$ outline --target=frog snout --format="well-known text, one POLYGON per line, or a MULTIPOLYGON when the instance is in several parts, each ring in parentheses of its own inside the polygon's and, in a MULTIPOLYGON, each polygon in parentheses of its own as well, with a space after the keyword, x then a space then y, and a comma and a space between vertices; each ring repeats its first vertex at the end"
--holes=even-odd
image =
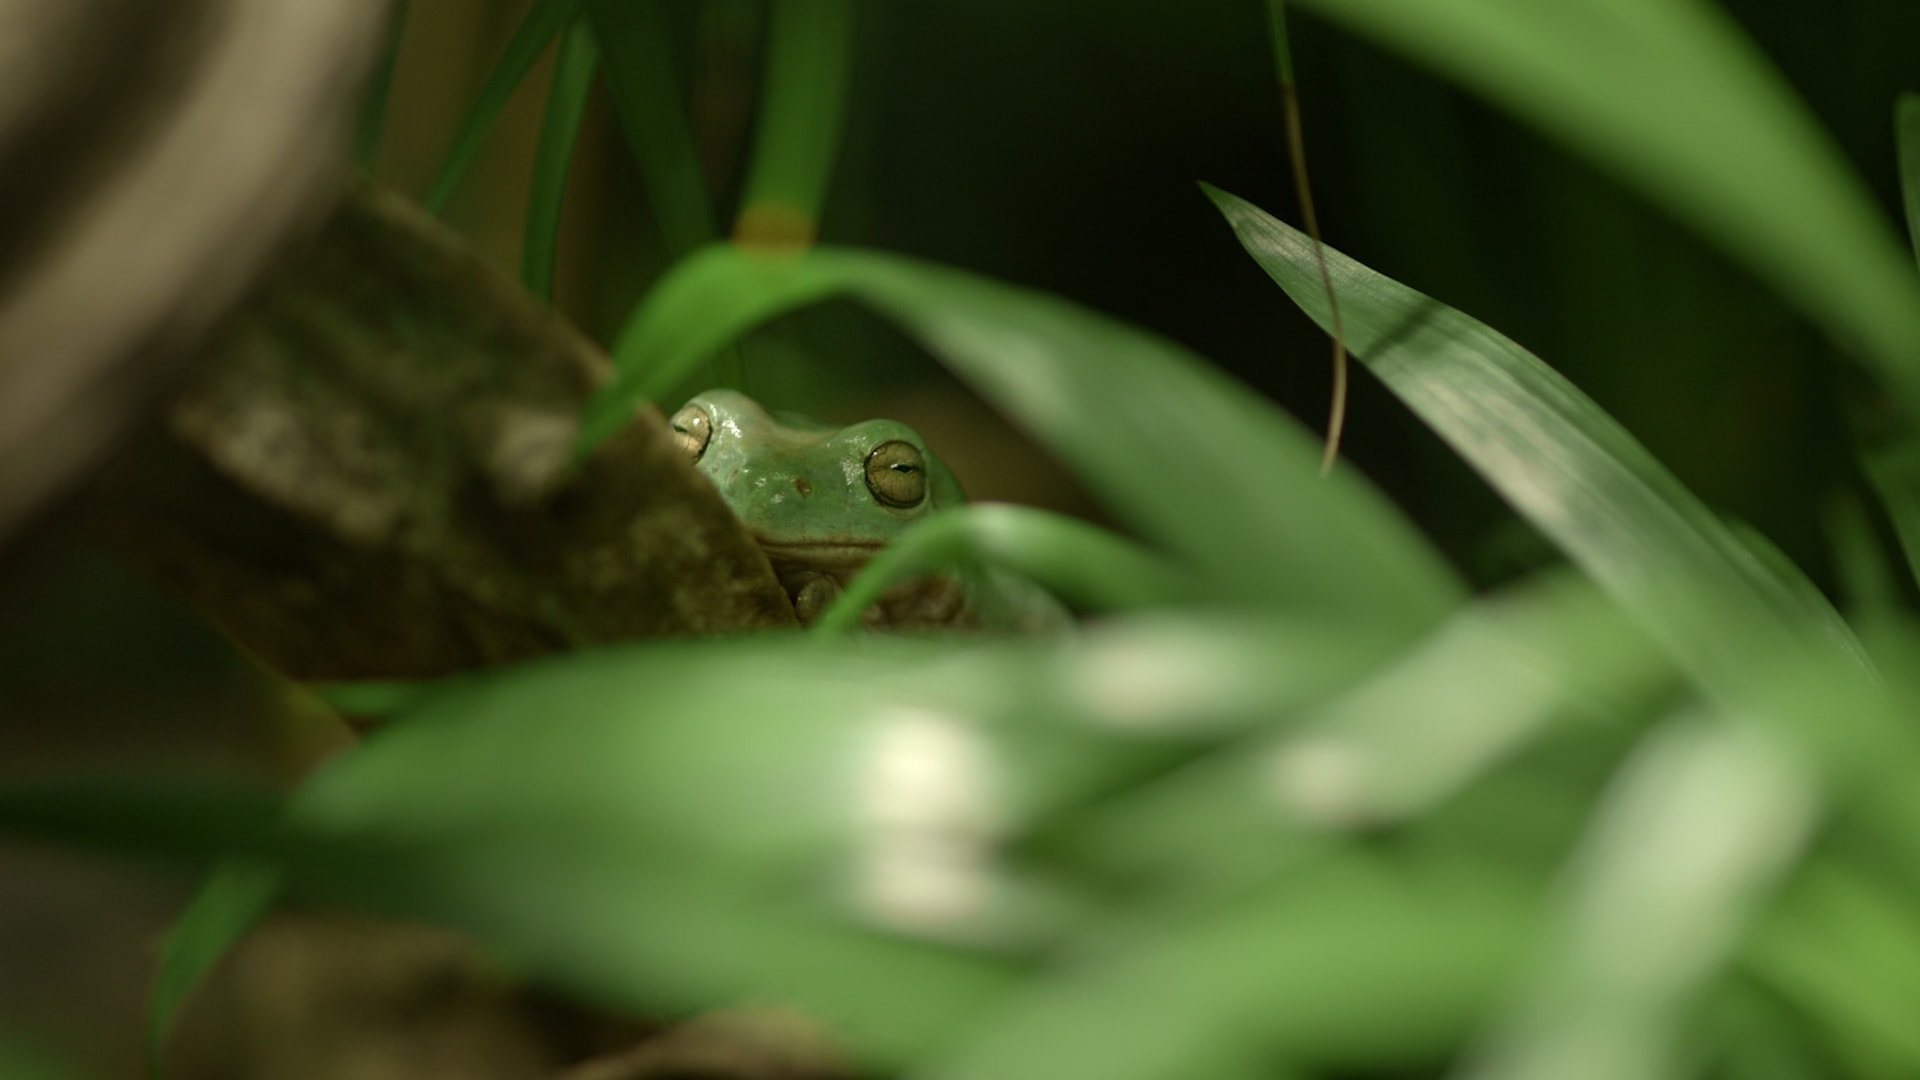
POLYGON ((806 497, 811 495, 813 489, 811 484, 805 477, 795 477, 793 481, 793 486, 796 492, 802 497, 806 497))

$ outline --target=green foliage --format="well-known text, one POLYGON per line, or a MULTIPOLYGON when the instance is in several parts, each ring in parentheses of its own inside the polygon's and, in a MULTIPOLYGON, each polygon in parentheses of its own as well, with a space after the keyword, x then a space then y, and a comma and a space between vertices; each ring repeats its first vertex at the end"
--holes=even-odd
POLYGON ((278 870, 246 862, 233 862, 217 869, 173 926, 162 945, 148 1016, 148 1059, 150 1076, 160 1076, 160 1054, 169 1028, 189 993, 240 938, 272 908, 281 887, 278 870))
POLYGON ((588 15, 603 58, 603 71, 615 111, 639 169, 668 251, 677 256, 689 253, 718 236, 710 197, 689 126, 668 40, 667 23, 656 0, 585 0, 588 15))
MULTIPOLYGON (((158 1033, 193 982, 276 895, 434 920, 468 932, 525 975, 612 1005, 672 1014, 757 999, 792 1003, 823 1019, 863 1066, 951 1078, 1303 1076, 1441 1067, 1478 1080, 1911 1075, 1920 1055, 1903 1007, 1920 993, 1919 626, 1903 611, 1868 509, 1843 497, 1829 519, 1860 617, 1851 625, 1766 538, 1717 514, 1573 381, 1483 322, 1307 238, 1239 197, 1207 189, 1247 253, 1316 324, 1332 325, 1324 262, 1353 354, 1572 564, 1476 597, 1371 483, 1347 466, 1321 478, 1313 437, 1244 385, 1168 339, 1045 293, 900 255, 833 245, 719 244, 659 5, 633 0, 540 1, 482 92, 435 190, 444 201, 501 102, 578 8, 554 78, 528 226, 528 282, 549 285, 559 202, 595 52, 676 263, 640 302, 613 346, 618 372, 582 418, 583 451, 748 331, 820 301, 848 297, 890 322, 1065 463, 1135 540, 1033 511, 987 506, 930 518, 873 563, 821 625, 839 630, 896 577, 959 561, 1027 572, 1100 615, 1077 633, 1025 640, 821 635, 633 644, 420 686, 340 688, 333 701, 392 719, 285 799, 180 782, 0 785, 0 824, 13 833, 201 871, 224 865, 168 941, 152 1016, 158 1033)), ((1896 400, 1920 406, 1920 297, 1889 230, 1783 83, 1719 15, 1696 2, 1581 0, 1534 6, 1480 0, 1309 0, 1307 7, 1417 56, 1605 165, 1860 348, 1896 400)), ((843 122, 850 5, 779 5, 745 207, 780 206, 815 224, 843 122)), ((1911 566, 1920 566, 1920 500, 1898 427, 1863 457, 1911 566)), ((1909 208, 1920 201, 1920 109, 1907 97, 1896 114, 1909 208)))
POLYGON ((482 148, 495 119, 549 45, 577 15, 584 0, 535 0, 489 75, 467 117, 456 134, 439 173, 423 204, 436 213, 442 211, 482 148))
POLYGON ((759 142, 743 202, 741 229, 755 231, 754 215, 776 219, 756 226, 761 230, 776 225, 775 235, 753 238, 787 243, 810 240, 818 222, 837 145, 845 97, 852 15, 852 0, 815 0, 806 4, 773 4, 770 16, 771 39, 766 78, 766 98, 759 121, 759 142))
POLYGON ((957 565, 983 564, 1018 575, 1086 611, 1163 607, 1198 598, 1200 591, 1157 557, 1120 538, 1067 517, 1008 505, 966 506, 934 515, 898 536, 857 576, 814 625, 815 633, 832 633, 858 626, 859 615, 897 583, 957 565))
POLYGON ((578 19, 563 35, 551 82, 530 191, 522 259, 522 280, 529 292, 550 301, 566 181, 587 98, 598 61, 597 48, 587 22, 578 19))
POLYGON ((818 250, 797 261, 722 247, 702 252, 679 266, 645 302, 615 346, 620 375, 590 403, 582 434, 588 445, 611 432, 638 402, 671 382, 722 341, 783 310, 836 294, 852 295, 887 315, 966 381, 1058 454, 1130 525, 1188 561, 1218 597, 1304 604, 1330 612, 1377 614, 1385 624, 1413 632, 1427 627, 1457 600, 1459 587, 1442 563, 1380 498, 1347 472, 1323 483, 1312 458, 1312 442, 1296 425, 1178 346, 1057 299, 896 256, 848 250, 818 250))
POLYGON ((1861 353, 1910 407, 1920 406, 1920 285, 1866 191, 1778 74, 1715 6, 1703 0, 1572 0, 1546 5, 1518 5, 1490 0, 1304 0, 1306 6, 1431 65, 1603 165, 1751 267, 1861 353))

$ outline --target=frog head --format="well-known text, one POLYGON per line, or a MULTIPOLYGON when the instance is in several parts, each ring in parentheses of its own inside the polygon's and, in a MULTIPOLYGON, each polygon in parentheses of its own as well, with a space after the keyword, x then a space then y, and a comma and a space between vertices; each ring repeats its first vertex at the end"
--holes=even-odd
POLYGON ((793 592, 809 578, 825 574, 841 584, 904 528, 936 509, 964 502, 957 480, 911 427, 891 420, 869 420, 838 429, 793 416, 775 417, 746 395, 727 390, 711 390, 693 397, 670 421, 686 459, 709 478, 793 592))

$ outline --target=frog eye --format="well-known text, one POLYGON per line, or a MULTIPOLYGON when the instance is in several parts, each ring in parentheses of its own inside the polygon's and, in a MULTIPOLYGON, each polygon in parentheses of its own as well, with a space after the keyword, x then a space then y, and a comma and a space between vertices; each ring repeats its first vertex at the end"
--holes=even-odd
POLYGON ((865 467, 866 483, 873 496, 883 505, 899 508, 909 508, 919 505, 925 499, 927 483, 924 459, 920 450, 910 443, 896 440, 882 443, 869 454, 865 467))
POLYGON ((690 463, 699 462, 711 438, 711 420, 703 409, 696 405, 689 404, 673 415, 669 422, 675 434, 676 441, 690 463))

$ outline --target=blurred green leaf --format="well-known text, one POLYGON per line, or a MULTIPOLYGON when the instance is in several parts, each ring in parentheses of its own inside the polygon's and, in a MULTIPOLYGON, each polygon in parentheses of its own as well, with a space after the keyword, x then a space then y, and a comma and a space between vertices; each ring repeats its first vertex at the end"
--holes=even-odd
POLYGON ((1068 517, 1016 506, 987 504, 961 507, 931 516, 900 534, 861 571, 814 625, 815 633, 833 633, 858 626, 860 615, 894 585, 920 575, 956 566, 981 563, 1020 575, 1084 610, 1096 611, 1169 606, 1197 595, 1196 587, 1158 557, 1115 535, 1068 517))
POLYGON ((495 120, 550 43, 572 21, 580 9, 583 0, 534 0, 480 91, 476 100, 455 136, 424 205, 436 215, 442 211, 479 153, 495 120))
POLYGON ((170 778, 98 778, 0 782, 0 826, 17 835, 178 865, 202 872, 231 855, 281 856, 286 846, 279 798, 265 791, 224 783, 170 778))
POLYGON ((1284 0, 1268 0, 1267 7, 1269 25, 1272 38, 1272 53, 1275 60, 1279 80, 1285 85, 1295 82, 1291 52, 1290 37, 1286 20, 1284 0))
POLYGON ((185 999, 235 943, 272 908, 280 892, 281 878, 277 869, 257 863, 237 862, 223 865, 213 873, 173 925, 162 943, 154 987, 148 1005, 147 1052, 149 1076, 161 1077, 161 1054, 164 1040, 185 999))
POLYGON ((1820 1021, 1851 1054, 1874 1064, 1865 1075, 1898 1076, 1920 1073, 1920 1030, 1912 1022, 1911 1001, 1920 1000, 1920 930, 1910 898, 1887 888, 1841 860, 1817 859, 1790 889, 1758 935, 1747 962, 1758 976, 1820 1021))
POLYGON ((87 1075, 64 1058, 25 1038, 8 1033, 0 1035, 0 1075, 12 1080, 78 1080, 87 1075))
POLYGON ((668 28, 658 0, 586 0, 586 8, 601 55, 603 75, 669 252, 676 257, 685 256, 718 236, 714 214, 683 102, 668 37, 668 28))
POLYGON ((358 125, 358 146, 356 158, 362 170, 371 173, 376 169, 384 128, 394 69, 407 21, 411 0, 396 0, 392 7, 385 47, 375 69, 373 79, 362 102, 358 125))
POLYGON ((1920 257, 1920 95, 1904 91, 1895 102, 1895 133, 1903 208, 1909 232, 1910 242, 1917 256, 1920 257))
POLYGON ((623 426, 636 403, 672 384, 721 343, 776 313, 837 293, 851 294, 899 324, 972 387, 1057 453, 1122 521, 1198 569, 1216 596, 1240 601, 1295 604, 1367 618, 1414 633, 1433 625, 1462 595, 1456 577, 1390 506, 1348 470, 1321 479, 1312 440, 1295 423, 1200 359, 1173 343, 1054 298, 906 258, 860 251, 817 249, 800 258, 772 259, 717 246, 675 268, 634 315, 614 348, 618 375, 588 406, 581 439, 589 446, 623 426))
MULTIPOLYGON (((1562 376, 1487 325, 1385 277, 1330 248, 1322 248, 1340 298, 1347 343, 1356 355, 1514 506, 1716 690, 1740 696, 1755 656, 1807 652, 1865 660, 1849 628, 1798 569, 1737 534, 1694 497, 1622 427, 1562 376)), ((1309 239, 1236 196, 1207 188, 1248 253, 1325 330, 1330 320, 1309 239)))
MULTIPOLYGON (((1861 444, 1860 465, 1892 523, 1910 575, 1920 581, 1920 442, 1905 415, 1874 415, 1861 408, 1853 416, 1857 442, 1861 444)), ((1920 95, 1902 94, 1896 105, 1896 131, 1904 206, 1916 253, 1920 256, 1920 95)))
POLYGON ((1873 199, 1791 89, 1721 11, 1702 0, 1562 0, 1549 4, 1520 4, 1496 0, 1302 0, 1329 19, 1408 54, 1529 121, 1609 170, 1738 257, 1873 363, 1908 406, 1920 408, 1920 294, 1911 260, 1903 257, 1873 199))
POLYGON ((1874 531, 1861 500, 1849 492, 1830 498, 1823 516, 1823 525, 1840 583, 1840 592, 1854 624, 1864 629, 1871 624, 1881 624, 1895 617, 1900 607, 1899 594, 1889 556, 1874 531))
POLYGON ((735 237, 741 243, 783 245, 810 242, 815 235, 838 144, 848 75, 852 14, 852 0, 811 0, 805 3, 771 4, 766 76, 753 157, 735 237))
POLYGON ((319 836, 376 836, 408 845, 406 865, 371 897, 471 930, 524 967, 611 1001, 690 1009, 751 991, 789 998, 857 1031, 881 1059, 920 1054, 970 1021, 1017 977, 1017 961, 1073 925, 1086 902, 1070 886, 1031 878, 1000 846, 1041 818, 1099 800, 1229 726, 1265 722, 1282 702, 1325 692, 1383 654, 1382 635, 1332 624, 1172 621, 1108 628, 1045 651, 1014 644, 957 651, 918 642, 873 640, 837 647, 802 639, 604 650, 449 684, 318 777, 300 797, 296 821, 319 836), (946 952, 940 941, 986 948, 979 956, 946 952))
MULTIPOLYGON (((1272 730, 1255 731, 1253 742, 1226 745, 1143 787, 1093 822, 1071 823, 1058 844, 1117 880, 1176 881, 1181 894, 1237 887, 1242 872, 1266 873, 1280 854, 1300 849, 1302 833, 1388 828, 1429 812, 1506 761, 1570 723, 1588 724, 1653 696, 1676 680, 1669 661, 1614 605, 1582 582, 1553 580, 1470 605, 1433 633, 1323 701, 1303 701, 1272 730)), ((1142 650, 1135 663, 1148 667, 1153 658, 1142 650)))
POLYGON ((1681 1057, 1687 1018, 1699 995, 1730 959, 1761 903, 1792 867, 1821 807, 1809 773, 1774 741, 1752 727, 1696 718, 1673 722, 1647 740, 1602 802, 1569 874, 1559 918, 1531 976, 1522 982, 1492 1038, 1462 1074, 1475 1080, 1611 1080, 1627 1076, 1648 1080, 1685 1075, 1681 1057))
POLYGON ((522 253, 522 280, 530 292, 547 301, 552 298, 553 278, 565 193, 575 144, 598 60, 597 48, 586 20, 578 18, 563 35, 554 68, 533 169, 522 253))
POLYGON ((1525 886, 1490 874, 1429 875, 1415 879, 1363 857, 1332 857, 1206 911, 1153 922, 1097 927, 1065 962, 1041 973, 935 1073, 956 1080, 1037 1080, 1080 1075, 1116 1080, 1205 1076, 1271 1076, 1274 1063, 1351 1071, 1430 1063, 1456 1045, 1508 978, 1532 933, 1534 914, 1525 886))

